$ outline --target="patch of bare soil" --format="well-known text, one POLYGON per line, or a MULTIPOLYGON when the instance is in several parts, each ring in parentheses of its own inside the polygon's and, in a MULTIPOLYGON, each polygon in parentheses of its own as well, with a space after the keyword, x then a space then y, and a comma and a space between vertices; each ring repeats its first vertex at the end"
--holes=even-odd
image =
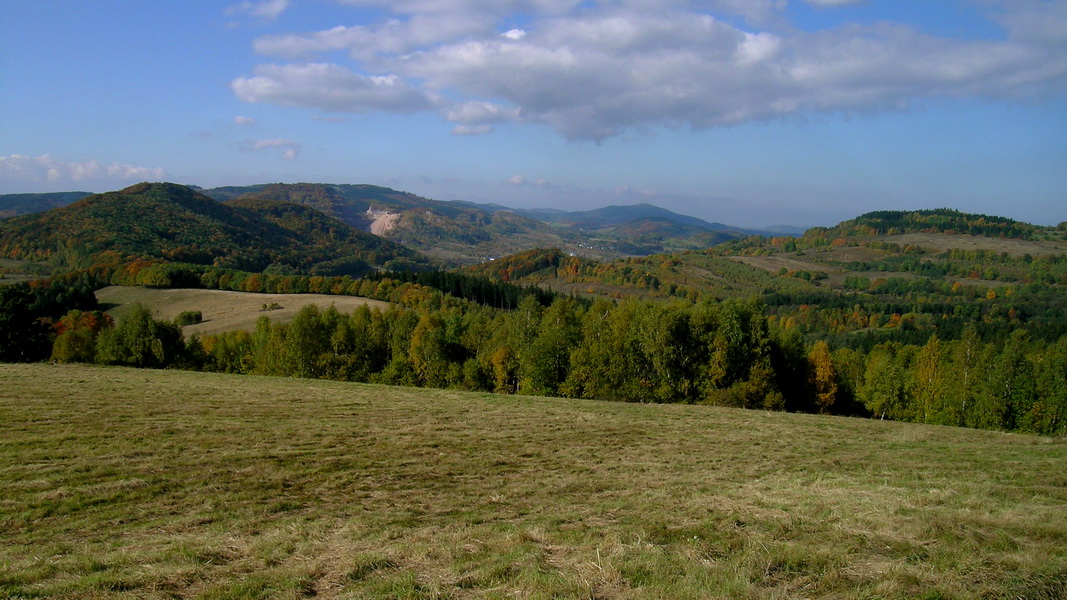
POLYGON ((372 216, 373 220, 371 224, 371 233, 379 236, 383 236, 395 227, 399 219, 400 215, 395 213, 375 212, 368 210, 368 214, 372 216))

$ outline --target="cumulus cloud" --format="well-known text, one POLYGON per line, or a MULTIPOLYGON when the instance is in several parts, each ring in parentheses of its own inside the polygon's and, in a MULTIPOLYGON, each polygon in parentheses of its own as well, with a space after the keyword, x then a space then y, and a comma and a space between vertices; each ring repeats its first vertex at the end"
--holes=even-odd
POLYGON ((30 156, 14 154, 0 157, 0 179, 27 184, 52 183, 60 184, 71 183, 117 183, 148 180, 157 181, 166 179, 166 171, 161 168, 149 168, 117 163, 105 164, 95 160, 83 162, 67 162, 58 160, 48 155, 30 156))
POLYGON ((241 150, 250 152, 273 149, 282 149, 280 157, 287 160, 294 160, 299 154, 302 145, 298 142, 288 139, 274 138, 276 139, 252 140, 248 140, 242 143, 241 150))
POLYGON ((319 63, 288 65, 264 65, 257 67, 255 77, 235 79, 231 85, 236 97, 247 102, 268 102, 282 105, 312 107, 327 111, 352 112, 356 113, 378 110, 401 112, 412 112, 432 107, 428 94, 419 90, 400 77, 393 74, 364 76, 339 65, 319 63))
POLYGON ((1061 46, 1067 43, 1067 2, 1060 1, 1054 2, 1039 0, 988 0, 987 4, 991 10, 991 17, 1005 27, 1013 39, 1037 44, 1056 44, 1061 46))
POLYGON ((242 116, 235 116, 233 119, 234 123, 241 126, 249 126, 258 124, 258 122, 253 118, 242 116))
POLYGON ((257 18, 271 20, 276 19, 288 8, 289 0, 269 0, 251 1, 247 0, 231 6, 226 11, 227 15, 244 14, 257 18))
MULTIPOLYGON (((935 37, 906 24, 849 25, 811 33, 783 25, 785 0, 616 0, 596 2, 573 0, 343 0, 345 4, 382 7, 390 16, 379 23, 263 38, 255 43, 257 52, 294 60, 330 55, 330 61, 260 65, 253 76, 236 78, 231 85, 238 99, 343 112, 387 111, 392 112, 437 111, 459 135, 485 134, 504 122, 544 123, 569 139, 602 140, 629 130, 686 127, 698 129, 822 112, 845 113, 897 109, 924 98, 1063 98, 1067 82, 1067 2, 984 0, 991 16, 1005 30, 1005 39, 977 40, 935 37), (513 12, 525 15, 521 29, 513 27, 513 12)), ((855 4, 857 0, 806 0, 825 7, 855 4)))

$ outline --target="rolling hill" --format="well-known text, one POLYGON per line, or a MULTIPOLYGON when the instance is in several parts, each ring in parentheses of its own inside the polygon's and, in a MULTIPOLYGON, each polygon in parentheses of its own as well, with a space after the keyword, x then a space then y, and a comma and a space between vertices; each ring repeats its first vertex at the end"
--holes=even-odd
POLYGON ((703 248, 741 237, 742 232, 734 228, 675 213, 652 205, 613 206, 591 211, 571 212, 552 210, 515 210, 494 204, 433 200, 383 187, 367 185, 274 184, 243 187, 229 187, 204 190, 205 194, 222 201, 252 198, 277 200, 310 206, 364 231, 371 232, 418 250, 447 264, 470 264, 539 247, 558 247, 579 255, 599 259, 609 259, 627 255, 646 255, 668 251, 703 248))
POLYGON ((358 275, 376 267, 400 268, 426 266, 426 259, 413 251, 333 219, 310 207, 267 200, 248 200, 228 204, 220 203, 189 188, 169 183, 142 183, 120 191, 86 197, 66 207, 0 221, 0 255, 10 258, 59 261, 75 266, 143 258, 219 266, 252 271, 358 275))
POLYGON ((218 188, 204 191, 209 196, 228 203, 262 200, 283 201, 313 208, 356 228, 412 248, 445 263, 469 263, 531 247, 550 245, 568 245, 570 241, 540 222, 499 207, 462 202, 437 201, 382 187, 368 185, 272 184, 259 186, 218 188))
MULTIPOLYGON (((371 233, 421 252, 443 264, 453 266, 471 264, 536 248, 557 247, 580 256, 602 260, 710 247, 759 231, 741 229, 680 214, 648 204, 606 207, 594 210, 573 212, 548 209, 518 210, 495 204, 433 200, 405 192, 373 185, 339 185, 310 183, 280 184, 195 188, 198 193, 223 203, 246 202, 254 200, 290 203, 312 208, 364 232, 371 233)), ((20 194, 0 196, 0 216, 16 216, 58 208, 88 195, 82 191, 60 194, 20 194)))

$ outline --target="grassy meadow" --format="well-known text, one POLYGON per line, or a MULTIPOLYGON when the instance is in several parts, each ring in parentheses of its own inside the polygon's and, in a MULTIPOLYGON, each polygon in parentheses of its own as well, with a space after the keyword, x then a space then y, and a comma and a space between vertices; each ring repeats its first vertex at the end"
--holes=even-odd
POLYGON ((494 395, 279 378, 39 364, 0 366, 0 597, 7 598, 671 598, 1005 598, 1050 599, 1067 597, 1067 441, 1029 436, 878 421, 676 405, 642 405, 494 395))
POLYGON ((109 286, 96 292, 97 300, 108 308, 107 312, 118 319, 136 303, 145 305, 160 319, 171 320, 184 311, 201 311, 203 322, 182 327, 186 337, 195 334, 206 335, 235 330, 253 331, 259 317, 266 316, 275 322, 286 322, 292 320, 302 307, 312 304, 324 309, 334 305, 341 313, 350 313, 360 306, 365 304, 385 310, 389 303, 360 297, 317 294, 286 294, 252 293, 205 289, 159 289, 131 286, 109 286), (263 310, 262 306, 277 305, 271 310, 263 310))

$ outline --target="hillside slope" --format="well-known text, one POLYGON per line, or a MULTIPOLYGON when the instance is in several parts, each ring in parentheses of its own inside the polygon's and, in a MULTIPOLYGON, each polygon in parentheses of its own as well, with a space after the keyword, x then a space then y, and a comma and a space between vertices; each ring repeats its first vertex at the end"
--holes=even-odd
MULTIPOLYGON (((596 262, 555 249, 532 250, 468 268, 467 272, 518 285, 536 285, 553 291, 591 297, 658 299, 759 299, 767 315, 790 330, 843 347, 869 350, 880 342, 897 342, 921 345, 935 335, 942 341, 958 339, 970 327, 987 340, 1004 340, 1010 332, 1020 328, 1035 339, 1054 340, 1067 333, 1067 240, 1063 228, 1050 228, 952 211, 950 222, 940 227, 924 222, 903 226, 895 215, 882 233, 864 217, 833 228, 813 228, 803 236, 751 236, 706 249, 596 262), (990 235, 957 234, 961 223, 988 229, 990 235)), ((944 211, 931 211, 921 218, 940 217, 944 211)))
POLYGON ((1063 440, 866 420, 683 406, 657 406, 478 394, 276 378, 40 364, 0 366, 0 479, 5 542, 0 545, 0 595, 11 597, 146 598, 156 597, 543 598, 787 598, 1062 598, 1067 589, 1066 448, 1063 440))
POLYGON ((220 188, 204 191, 208 195, 228 203, 256 200, 284 201, 311 207, 366 232, 371 232, 446 262, 459 263, 479 262, 489 257, 514 252, 528 247, 569 244, 567 239, 540 222, 499 207, 461 202, 449 202, 427 199, 408 193, 372 185, 332 185, 303 183, 220 188))
POLYGON ((115 192, 90 196, 66 207, 0 221, 0 255, 11 258, 44 260, 60 259, 72 264, 138 258, 151 258, 235 268, 255 272, 271 269, 281 272, 358 275, 373 267, 426 264, 426 260, 415 252, 332 219, 308 207, 267 201, 225 205, 186 187, 167 183, 143 183, 115 192))
POLYGON ((627 255, 645 255, 672 250, 704 248, 739 237, 740 231, 718 223, 711 223, 646 204, 607 207, 593 211, 571 212, 552 210, 514 210, 499 205, 454 201, 438 201, 383 187, 368 185, 334 185, 301 183, 218 188, 204 191, 209 196, 225 201, 247 198, 279 200, 310 206, 362 230, 378 234, 451 264, 469 264, 540 247, 559 247, 588 258, 609 259, 627 255))

